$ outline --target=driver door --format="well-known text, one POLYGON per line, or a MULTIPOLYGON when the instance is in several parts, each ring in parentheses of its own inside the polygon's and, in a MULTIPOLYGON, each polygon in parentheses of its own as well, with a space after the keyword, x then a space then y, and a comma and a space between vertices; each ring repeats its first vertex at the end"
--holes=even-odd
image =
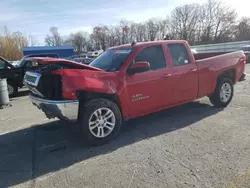
POLYGON ((4 59, 0 58, 0 78, 7 78, 11 77, 9 76, 11 72, 11 67, 8 66, 8 64, 4 59))
POLYGON ((0 60, 0 70, 5 68, 6 66, 5 62, 1 59, 0 60))
POLYGON ((128 98, 130 109, 130 117, 134 117, 150 113, 154 111, 158 110, 167 106, 170 98, 171 100, 171 83, 165 78, 168 73, 166 62, 163 51, 161 45, 155 45, 157 46, 152 46, 144 48, 139 52, 134 60, 135 64, 136 62, 147 61, 150 65, 150 70, 145 72, 140 73, 136 73, 132 75, 127 74, 125 78, 126 90, 126 94, 128 98))

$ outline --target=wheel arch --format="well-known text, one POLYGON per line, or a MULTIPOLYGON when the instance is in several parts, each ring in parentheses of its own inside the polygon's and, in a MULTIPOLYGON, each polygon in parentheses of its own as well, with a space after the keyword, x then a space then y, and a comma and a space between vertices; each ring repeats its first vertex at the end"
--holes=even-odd
POLYGON ((223 76, 223 74, 217 81, 217 85, 215 91, 209 96, 208 96, 210 100, 210 101, 214 106, 219 107, 226 107, 231 101, 233 97, 234 93, 234 86, 233 82, 231 78, 227 76, 223 76), (226 82, 230 84, 231 90, 230 96, 227 101, 222 101, 221 96, 221 89, 222 87, 226 82))
MULTIPOLYGON (((121 105, 119 101, 119 97, 115 94, 110 94, 97 92, 83 91, 78 91, 77 90, 76 95, 79 101, 79 109, 81 109, 82 105, 83 105, 88 101, 94 99, 102 98, 105 99, 109 100, 117 104, 118 107, 121 112, 121 113, 123 117, 123 113, 121 105)), ((80 111, 81 110, 79 110, 78 115, 79 118, 80 111)))
POLYGON ((15 84, 13 85, 18 85, 15 79, 11 78, 7 78, 7 84, 10 83, 15 84))
POLYGON ((217 84, 219 80, 219 79, 223 77, 227 77, 227 78, 231 79, 232 83, 235 84, 236 82, 235 77, 236 79, 236 70, 234 69, 228 69, 230 70, 226 70, 220 73, 217 78, 217 84))

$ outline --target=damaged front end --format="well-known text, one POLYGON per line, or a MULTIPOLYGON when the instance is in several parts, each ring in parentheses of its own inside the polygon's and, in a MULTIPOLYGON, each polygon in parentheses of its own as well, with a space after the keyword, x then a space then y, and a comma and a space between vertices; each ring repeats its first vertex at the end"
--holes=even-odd
POLYGON ((113 94, 116 92, 116 84, 117 74, 112 72, 109 73, 97 68, 65 60, 57 59, 45 59, 37 58, 40 64, 38 68, 34 71, 26 72, 24 79, 24 84, 31 92, 29 97, 32 103, 36 106, 43 111, 48 118, 54 118, 56 117, 63 120, 74 121, 78 121, 79 99, 83 100, 84 93, 113 94), (81 95, 78 95, 80 91, 81 95))
POLYGON ((43 98, 36 97, 31 94, 29 97, 32 103, 44 112, 47 118, 51 119, 56 117, 62 120, 73 121, 77 121, 78 117, 78 112, 79 104, 78 100, 63 100, 59 101, 42 99, 43 98))
POLYGON ((57 69, 51 65, 47 65, 35 71, 31 72, 30 71, 26 72, 24 79, 24 84, 31 92, 29 96, 32 103, 45 113, 46 117, 50 119, 56 117, 62 120, 73 121, 77 121, 78 117, 78 108, 79 104, 78 100, 65 100, 62 95, 62 76, 59 74, 52 74, 57 69))

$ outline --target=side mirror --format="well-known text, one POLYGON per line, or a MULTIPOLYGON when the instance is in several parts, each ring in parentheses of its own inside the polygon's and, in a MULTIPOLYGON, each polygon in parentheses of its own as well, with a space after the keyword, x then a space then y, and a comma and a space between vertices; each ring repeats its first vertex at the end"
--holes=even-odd
POLYGON ((132 65, 127 71, 127 73, 132 75, 133 74, 144 72, 148 71, 150 70, 150 66, 149 62, 143 61, 139 62, 137 62, 132 65))

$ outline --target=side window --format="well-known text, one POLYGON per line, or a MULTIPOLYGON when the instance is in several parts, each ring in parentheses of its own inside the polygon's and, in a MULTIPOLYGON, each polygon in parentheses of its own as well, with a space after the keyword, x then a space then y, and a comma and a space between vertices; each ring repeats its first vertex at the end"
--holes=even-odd
POLYGON ((151 70, 156 70, 161 69, 166 67, 165 57, 164 56, 163 51, 161 46, 150 46, 152 47, 147 47, 144 49, 136 56, 135 61, 136 62, 142 61, 146 61, 150 63, 151 70))
POLYGON ((6 65, 4 61, 0 59, 0 69, 4 69, 6 65))
POLYGON ((184 45, 182 44, 169 44, 168 47, 170 51, 173 63, 173 66, 182 66, 186 64, 189 64, 190 62, 188 54, 186 49, 184 45))

